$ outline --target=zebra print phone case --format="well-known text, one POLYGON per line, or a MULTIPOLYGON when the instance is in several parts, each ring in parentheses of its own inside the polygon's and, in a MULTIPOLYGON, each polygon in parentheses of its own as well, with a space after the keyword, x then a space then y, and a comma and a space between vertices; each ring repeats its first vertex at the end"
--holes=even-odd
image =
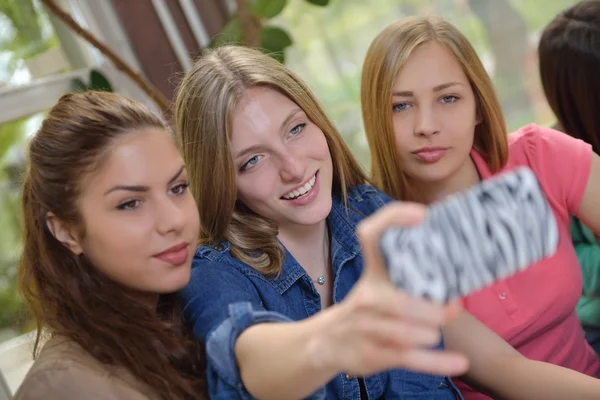
POLYGON ((441 303, 463 296, 490 284, 496 280, 507 277, 554 253, 558 244, 558 229, 556 220, 533 172, 529 168, 522 167, 487 180, 464 192, 456 194, 430 206, 426 220, 418 226, 406 228, 390 228, 381 237, 381 249, 393 283, 411 295, 422 297, 441 303))

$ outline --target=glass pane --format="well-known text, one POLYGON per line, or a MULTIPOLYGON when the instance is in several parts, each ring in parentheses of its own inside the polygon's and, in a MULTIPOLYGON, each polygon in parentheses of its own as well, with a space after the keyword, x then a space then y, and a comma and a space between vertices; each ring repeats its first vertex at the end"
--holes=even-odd
POLYGON ((68 62, 63 53, 49 17, 38 0, 0 0, 0 87, 26 84, 35 79, 70 70, 68 62))
POLYGON ((20 178, 25 170, 25 148, 27 137, 33 134, 40 125, 45 113, 40 113, 27 118, 0 125, 0 342, 4 341, 33 329, 32 322, 26 318, 25 305, 17 291, 16 282, 16 276, 19 254, 21 247, 21 227, 19 201, 20 178))
POLYGON ((470 40, 493 78, 495 86, 500 98, 510 131, 530 122, 545 124, 553 122, 553 117, 547 105, 539 82, 537 64, 537 39, 542 28, 560 11, 576 2, 572 0, 550 0, 546 1, 520 0, 434 0, 430 1, 410 0, 331 0, 327 7, 316 7, 304 1, 289 2, 283 13, 272 22, 288 29, 295 44, 286 51, 286 64, 308 82, 364 167, 369 168, 368 147, 363 132, 360 104, 360 77, 363 60, 368 47, 376 35, 387 25, 400 18, 411 15, 439 15, 457 26, 470 40))

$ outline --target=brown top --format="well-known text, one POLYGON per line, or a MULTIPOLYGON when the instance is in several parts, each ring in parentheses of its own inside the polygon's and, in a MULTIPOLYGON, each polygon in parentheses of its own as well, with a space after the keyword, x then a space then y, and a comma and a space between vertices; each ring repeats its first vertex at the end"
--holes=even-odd
POLYGON ((157 398, 148 387, 134 379, 130 373, 122 368, 118 368, 107 366, 99 362, 77 344, 68 339, 55 337, 49 340, 43 348, 14 397, 14 400, 76 400, 80 399, 91 400, 153 400, 157 398))

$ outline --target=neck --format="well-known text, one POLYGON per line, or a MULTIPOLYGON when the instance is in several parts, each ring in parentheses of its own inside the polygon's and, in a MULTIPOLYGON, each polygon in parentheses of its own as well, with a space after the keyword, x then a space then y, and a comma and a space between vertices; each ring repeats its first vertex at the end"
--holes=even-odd
POLYGON ((413 186, 420 195, 422 203, 429 204, 441 200, 447 196, 456 193, 461 192, 480 182, 481 178, 474 162, 470 156, 468 159, 455 174, 444 180, 436 182, 412 182, 413 186))
POLYGON ((329 241, 327 224, 326 219, 314 225, 306 226, 293 225, 295 226, 284 226, 280 227, 278 237, 285 247, 304 268, 308 272, 310 276, 316 279, 317 277, 325 274, 324 267, 325 269, 329 258, 329 241))

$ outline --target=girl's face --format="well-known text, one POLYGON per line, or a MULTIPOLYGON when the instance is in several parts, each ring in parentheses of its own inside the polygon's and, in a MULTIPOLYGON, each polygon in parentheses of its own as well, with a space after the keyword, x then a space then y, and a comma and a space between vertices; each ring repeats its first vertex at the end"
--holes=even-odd
POLYGON ((478 123, 475 96, 469 81, 457 59, 445 46, 436 41, 430 41, 416 48, 409 57, 393 85, 391 105, 396 150, 405 172, 410 179, 419 184, 444 184, 450 180, 457 179, 468 168, 471 162, 469 154, 473 145, 475 128, 478 123))
POLYGON ((179 151, 169 133, 156 128, 146 128, 126 135, 116 141, 97 170, 86 177, 82 185, 79 206, 85 230, 81 235, 52 218, 48 219, 50 228, 58 239, 65 243, 75 254, 82 254, 90 260, 93 265, 113 280, 140 293, 157 294, 174 292, 185 286, 189 280, 191 263, 199 230, 199 219, 196 204, 188 189, 187 174, 179 151))
POLYGON ((255 87, 247 90, 234 111, 231 139, 231 148, 237 175, 238 198, 249 208, 257 214, 276 222, 281 230, 301 226, 310 226, 324 221, 331 209, 333 169, 331 156, 325 136, 319 127, 312 122, 301 108, 287 97, 268 87, 255 87))

